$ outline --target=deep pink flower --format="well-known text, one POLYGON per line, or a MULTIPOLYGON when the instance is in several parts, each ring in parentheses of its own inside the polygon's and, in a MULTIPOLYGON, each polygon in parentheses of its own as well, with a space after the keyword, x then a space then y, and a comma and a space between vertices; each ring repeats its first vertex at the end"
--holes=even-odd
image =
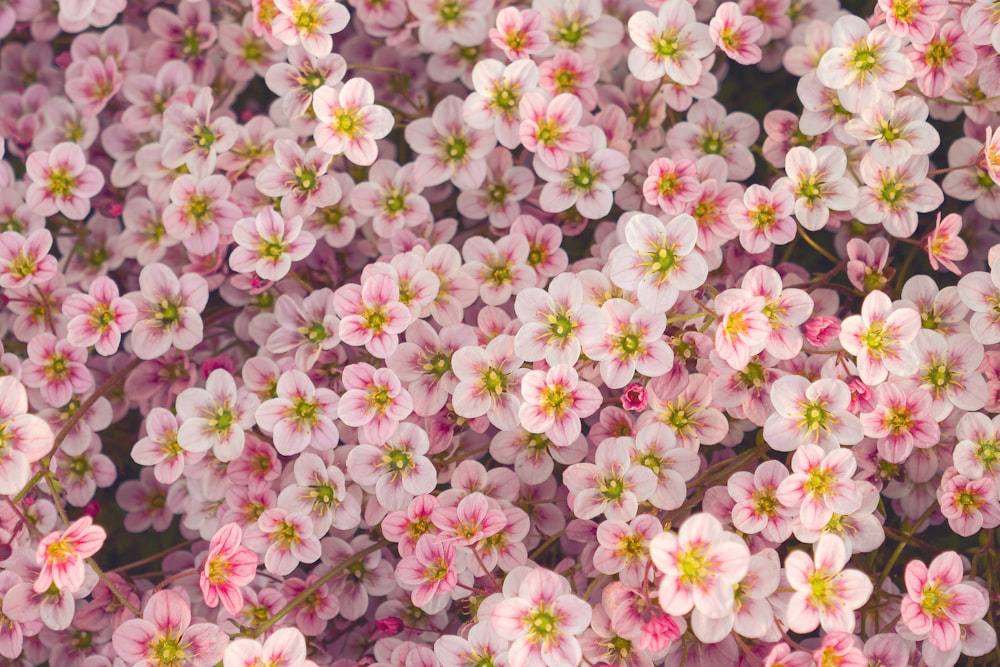
POLYGON ((581 432, 581 420, 593 414, 600 406, 602 396, 598 388, 588 382, 580 381, 577 373, 571 366, 559 364, 546 371, 530 371, 521 379, 522 402, 519 409, 519 416, 522 426, 531 433, 545 433, 555 446, 568 446, 578 438, 581 432))
POLYGON ((88 294, 78 294, 70 295, 63 304, 62 313, 70 318, 67 339, 71 344, 85 348, 93 345, 98 353, 104 356, 110 356, 118 350, 122 334, 128 332, 136 321, 138 313, 136 306, 124 297, 120 297, 117 283, 103 275, 91 283, 88 294))
POLYGON ((70 594, 76 591, 84 584, 85 570, 85 560, 91 557, 99 551, 107 536, 104 529, 95 525, 90 517, 85 515, 71 524, 65 531, 51 533, 40 541, 36 551, 36 560, 42 566, 32 588, 37 593, 44 593, 51 585, 70 594))
POLYGON ((242 538, 242 531, 236 523, 228 523, 220 528, 211 539, 208 553, 199 576, 199 585, 207 605, 212 608, 216 607, 220 600, 227 611, 235 616, 243 606, 242 587, 247 586, 255 578, 258 560, 257 556, 248 548, 241 546, 242 538))

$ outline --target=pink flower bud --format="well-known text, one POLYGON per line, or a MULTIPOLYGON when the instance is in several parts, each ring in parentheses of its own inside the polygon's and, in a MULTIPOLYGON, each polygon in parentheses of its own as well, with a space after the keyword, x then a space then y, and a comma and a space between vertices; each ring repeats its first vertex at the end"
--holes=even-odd
POLYGON ((227 355, 224 354, 206 358, 201 367, 202 374, 207 378, 214 370, 222 368, 231 374, 236 374, 236 367, 234 361, 227 355))
POLYGON ((59 66, 63 68, 68 68, 73 61, 73 57, 71 52, 68 50, 61 53, 55 57, 55 63, 59 66))
POLYGON ((376 619, 375 622, 377 629, 384 634, 391 636, 398 634, 403 630, 403 623, 401 619, 394 617, 387 617, 380 619, 376 619))
POLYGON ((627 386, 624 391, 621 398, 623 407, 626 410, 639 412, 646 408, 647 402, 647 395, 644 386, 638 383, 634 383, 627 386))
POLYGON ((819 316, 811 319, 804 324, 804 334, 807 341, 813 346, 819 348, 823 348, 827 346, 837 338, 841 330, 840 322, 837 318, 826 316, 819 316))
POLYGON ((847 408, 853 413, 858 414, 863 411, 867 412, 873 410, 875 405, 873 390, 856 376, 852 376, 847 382, 851 392, 851 402, 847 408))
POLYGON ((96 517, 99 513, 101 509, 100 504, 95 500, 91 500, 84 508, 83 513, 92 518, 96 517))
POLYGON ((641 650, 648 650, 655 653, 663 650, 680 637, 681 633, 679 625, 670 616, 663 614, 656 614, 642 624, 641 633, 638 645, 641 650))

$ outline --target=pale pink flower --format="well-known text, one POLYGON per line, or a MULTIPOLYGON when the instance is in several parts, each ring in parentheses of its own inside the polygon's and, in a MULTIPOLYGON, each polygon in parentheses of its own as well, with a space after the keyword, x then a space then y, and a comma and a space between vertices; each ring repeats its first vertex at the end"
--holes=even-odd
POLYGON ((689 206, 697 199, 699 192, 699 184, 694 160, 687 159, 672 160, 665 157, 654 159, 648 166, 647 175, 642 188, 644 200, 651 205, 659 205, 663 212, 673 216, 689 210, 689 206))
POLYGON ((86 117, 95 117, 101 112, 120 90, 123 82, 122 74, 114 57, 110 56, 103 59, 96 56, 90 56, 81 62, 74 62, 73 77, 68 77, 65 86, 66 94, 86 117))
MULTIPOLYGON (((920 92, 929 97, 940 97, 950 90, 956 82, 963 80, 975 70, 977 63, 976 51, 959 21, 949 21, 932 26, 934 33, 926 40, 913 41, 907 53, 914 70, 914 80, 920 92)), ((963 12, 963 21, 967 15, 972 12, 963 12)), ((896 0, 897 5, 903 3, 896 0)))
POLYGON ((231 149, 237 140, 237 126, 234 120, 222 114, 212 119, 212 107, 215 101, 210 87, 202 87, 189 104, 174 102, 164 110, 161 155, 163 165, 169 169, 177 169, 185 165, 192 176, 200 178, 208 177, 214 172, 218 155, 231 149))
POLYGON ((308 53, 317 58, 321 58, 330 54, 333 48, 333 41, 331 35, 341 32, 349 23, 350 15, 346 7, 334 0, 272 0, 276 12, 270 26, 271 34, 281 42, 289 46, 301 44, 308 53))
POLYGON ((458 415, 468 419, 487 416, 492 424, 501 429, 515 429, 519 423, 518 415, 520 400, 516 392, 519 383, 526 371, 522 370, 523 359, 516 351, 513 337, 503 334, 493 338, 484 348, 480 346, 465 346, 456 351, 452 357, 452 369, 459 381, 453 392, 453 408, 458 415))
POLYGON ((440 53, 448 50, 453 45, 460 47, 477 47, 485 41, 488 33, 487 17, 493 5, 487 0, 467 0, 456 5, 446 0, 410 0, 407 4, 418 22, 417 35, 420 45, 425 49, 434 53, 440 53))
POLYGON ((28 343, 27 349, 28 357, 21 365, 21 379, 27 387, 39 389, 46 402, 53 407, 61 407, 69 403, 74 394, 82 394, 93 387, 94 379, 86 365, 87 351, 72 345, 69 341, 59 338, 48 332, 35 335, 28 343))
POLYGON ((474 129, 463 120, 463 99, 450 94, 436 106, 430 118, 422 117, 408 124, 404 133, 406 142, 417 155, 413 173, 416 182, 423 187, 430 187, 450 180, 459 189, 476 189, 485 181, 487 171, 485 159, 496 145, 496 133, 474 129))
POLYGON ((546 434, 555 446, 568 446, 581 435, 581 420, 593 414, 600 406, 602 398, 599 389, 589 382, 581 381, 576 371, 571 366, 560 364, 545 371, 537 370, 530 371, 521 379, 521 391, 523 400, 519 409, 520 422, 528 432, 546 434))
POLYGON ((488 174, 480 189, 475 191, 464 191, 459 194, 456 204, 461 214, 467 218, 477 220, 488 218, 491 225, 497 228, 509 228, 521 214, 521 202, 530 195, 535 185, 535 175, 530 168, 514 165, 510 151, 502 147, 496 147, 487 158, 488 174))
POLYGON ((318 88, 313 95, 312 103, 318 123, 315 132, 316 145, 330 155, 344 154, 351 162, 364 166, 372 165, 378 156, 376 141, 385 137, 392 129, 394 122, 391 112, 384 107, 374 104, 375 98, 373 85, 364 78, 353 78, 338 89, 325 85, 318 88))
POLYGON ((926 449, 939 443, 941 432, 938 422, 931 416, 932 398, 930 393, 909 383, 886 382, 876 387, 874 393, 875 405, 873 410, 864 412, 860 417, 865 436, 877 439, 878 452, 883 459, 891 463, 903 463, 908 459, 914 447, 926 449))
POLYGON ((527 93, 521 98, 519 106, 521 121, 518 134, 521 142, 526 150, 536 154, 541 162, 556 170, 563 170, 569 165, 571 155, 584 152, 592 147, 592 135, 580 127, 583 111, 580 101, 576 96, 566 93, 551 98, 541 90, 527 93))
POLYGON ((284 667, 306 667, 312 663, 307 658, 307 646, 302 631, 296 627, 283 627, 273 632, 262 642, 255 639, 238 638, 230 642, 225 648, 222 660, 223 667, 255 667, 261 665, 280 665, 284 667))
POLYGON ((962 272, 954 262, 964 260, 968 254, 968 247, 963 239, 959 235, 962 228, 962 218, 958 214, 952 213, 944 217, 938 212, 934 230, 929 233, 925 242, 931 267, 935 270, 939 270, 939 264, 959 276, 962 272))
POLYGON ((475 335, 471 327, 464 324, 447 325, 438 332, 425 320, 416 320, 406 330, 406 339, 387 360, 388 367, 395 371, 401 380, 406 382, 414 402, 414 413, 423 416, 432 416, 445 406, 458 382, 451 366, 451 358, 455 351, 464 346, 476 344, 475 335))
POLYGON ((229 181, 222 174, 213 174, 206 177, 196 177, 190 174, 183 174, 174 181, 170 189, 170 204, 163 210, 163 227, 167 234, 183 243, 190 252, 201 255, 207 255, 216 252, 221 238, 230 235, 234 225, 241 216, 240 208, 229 199, 232 191, 229 181))
POLYGON ((125 621, 113 631, 112 644, 118 656, 128 664, 142 664, 151 667, 210 667, 222 659, 228 639, 224 631, 214 623, 203 623, 191 624, 192 617, 189 604, 180 594, 171 590, 161 590, 150 597, 143 609, 142 617, 125 621))
POLYGON ((973 535, 984 529, 991 529, 1000 525, 1000 506, 997 495, 997 485, 992 477, 982 477, 976 480, 971 480, 962 475, 954 468, 948 468, 943 475, 937 493, 937 500, 940 505, 941 514, 946 518, 952 531, 961 536, 966 537, 973 535))
POLYGON ((636 587, 642 586, 644 580, 648 578, 647 568, 650 541, 664 529, 655 516, 644 514, 638 516, 630 522, 607 520, 598 525, 596 537, 599 544, 594 553, 594 566, 597 571, 607 575, 618 575, 621 582, 627 586, 636 587))
POLYGON ((32 588, 37 593, 44 593, 51 585, 65 592, 74 593, 83 585, 86 572, 85 561, 99 551, 107 536, 105 530, 99 526, 94 525, 90 516, 85 515, 67 527, 65 531, 56 531, 42 538, 36 550, 36 560, 42 566, 32 588))
POLYGON ((803 551, 792 551, 785 560, 785 573, 790 585, 795 591, 789 599, 785 620, 788 628, 794 632, 809 633, 821 625, 825 632, 853 632, 855 625, 855 611, 867 602, 873 590, 873 583, 866 573, 853 569, 843 570, 844 566, 849 562, 850 554, 843 540, 833 535, 823 535, 814 546, 812 559, 803 551))
POLYGON ((162 407, 153 407, 146 416, 145 423, 146 435, 133 446, 131 454, 134 461, 143 466, 153 466, 153 472, 157 481, 163 484, 171 484, 180 478, 186 466, 193 464, 203 457, 201 453, 188 452, 177 443, 178 422, 174 414, 162 407))
POLYGON ((929 566, 918 560, 910 561, 906 567, 905 578, 907 592, 900 602, 901 621, 910 632, 925 636, 940 651, 950 651, 958 644, 962 630, 961 625, 969 625, 981 619, 988 612, 989 602, 979 588, 963 583, 963 566, 961 558, 952 550, 937 555, 929 566))
POLYGON ((525 236, 513 232, 500 238, 495 242, 481 236, 472 236, 462 245, 462 254, 466 261, 463 271, 478 280, 480 297, 485 305, 498 306, 508 302, 511 296, 537 284, 537 276, 534 269, 527 262, 531 248, 525 236))
POLYGON ((940 138, 936 129, 927 122, 929 110, 926 102, 916 96, 895 97, 887 96, 878 99, 874 105, 862 109, 858 117, 848 121, 845 127, 846 132, 855 138, 870 141, 870 154, 877 163, 891 167, 899 167, 915 155, 929 155, 940 145, 940 138))
POLYGON ((244 544, 253 551, 264 554, 264 564, 267 571, 276 576, 283 577, 289 574, 301 563, 308 564, 316 562, 320 558, 321 550, 319 540, 315 537, 311 519, 303 513, 291 512, 279 507, 273 507, 263 511, 255 524, 250 527, 244 537, 244 544))
POLYGON ((864 434, 861 421, 848 410, 851 400, 851 392, 846 383, 835 378, 822 378, 811 383, 804 377, 797 375, 787 375, 776 380, 772 386, 770 396, 774 409, 764 426, 763 435, 771 448, 780 451, 792 451, 804 444, 818 445, 828 452, 833 451, 842 445, 853 445, 859 443, 864 434))
POLYGON ((885 22, 890 31, 895 35, 902 38, 909 38, 914 43, 927 43, 933 35, 936 27, 948 12, 948 4, 946 0, 924 0, 915 4, 908 0, 878 0, 877 6, 885 14, 885 22))
POLYGON ((431 520, 440 531, 438 539, 450 541, 459 546, 476 548, 474 545, 501 532, 507 524, 507 518, 496 501, 478 491, 466 495, 455 505, 438 506, 431 515, 431 520))
POLYGON ((507 657, 511 667, 529 667, 540 664, 550 667, 573 667, 582 661, 582 651, 577 637, 591 624, 592 610, 590 604, 572 594, 569 582, 564 578, 546 569, 517 568, 504 579, 503 598, 493 609, 489 619, 495 631, 504 639, 511 641, 507 657))
POLYGON ((839 339, 845 350, 856 356, 860 379, 870 386, 884 382, 890 373, 900 377, 906 377, 917 371, 919 363, 915 354, 909 345, 916 337, 920 329, 920 316, 914 309, 903 307, 893 310, 891 299, 882 291, 873 291, 864 300, 860 315, 852 315, 843 321, 839 339))
POLYGON ((607 271, 615 284, 624 289, 635 290, 640 304, 649 311, 664 312, 675 304, 681 292, 697 289, 707 279, 708 265, 701 253, 695 249, 699 227, 693 217, 685 213, 678 215, 665 224, 657 217, 642 213, 636 213, 628 217, 621 232, 625 242, 612 250, 608 260, 607 271))
POLYGON ((0 288, 21 288, 33 285, 39 285, 49 282, 58 271, 56 258, 49 254, 52 244, 52 234, 45 228, 32 231, 26 238, 16 231, 3 231, 0 235, 0 288))
POLYGON ((848 211, 858 203, 858 188, 850 179, 845 177, 847 166, 846 152, 839 146, 822 146, 814 151, 803 146, 794 146, 788 153, 785 162, 786 177, 779 178, 773 187, 773 191, 784 190, 795 195, 795 217, 806 230, 815 231, 825 227, 830 217, 830 211, 848 211))
MULTIPOLYGON (((667 146, 678 152, 689 153, 698 158, 712 155, 721 157, 725 163, 729 180, 742 180, 751 176, 757 167, 749 146, 756 142, 760 132, 760 125, 752 115, 742 112, 728 113, 725 107, 715 99, 704 99, 693 103, 687 113, 686 120, 671 127, 667 134, 667 146)), ((721 176, 712 161, 698 163, 701 181, 706 181, 710 179, 725 182, 726 178, 721 176)))
POLYGON ((280 139, 274 142, 274 161, 261 169, 255 176, 255 184, 260 192, 268 196, 281 198, 280 212, 284 217, 309 216, 317 209, 335 205, 342 197, 342 189, 335 175, 327 171, 332 158, 318 146, 309 147, 308 152, 292 140, 280 139))
POLYGON ((277 499, 278 506, 294 511, 307 514, 314 524, 314 534, 320 538, 328 534, 331 528, 348 530, 356 527, 361 518, 360 493, 353 487, 349 493, 344 471, 336 465, 329 465, 318 455, 311 452, 302 452, 297 456, 293 468, 295 484, 289 484, 283 488, 277 499))
POLYGON ((488 33, 488 37, 494 45, 503 50, 508 59, 512 61, 528 59, 544 51, 550 45, 550 39, 542 28, 541 14, 537 10, 531 9, 522 10, 516 7, 508 6, 498 12, 496 20, 496 28, 491 28, 488 33))
POLYGON ((763 312, 766 302, 763 296, 755 296, 742 289, 729 289, 716 296, 714 307, 719 316, 715 337, 715 350, 730 367, 736 370, 743 370, 748 365, 751 357, 762 352, 768 342, 771 332, 771 325, 768 316, 763 312))
POLYGON ((458 583, 459 568, 464 569, 464 556, 458 553, 454 542, 440 539, 434 535, 422 535, 418 540, 413 554, 402 558, 396 565, 395 575, 398 582, 405 589, 411 591, 410 599, 414 605, 427 613, 436 613, 443 610, 451 600, 451 593, 458 583))
POLYGON ((798 509, 801 522, 807 529, 819 530, 828 524, 834 514, 849 515, 861 506, 862 499, 855 482, 851 479, 857 467, 857 460, 849 448, 839 448, 827 453, 821 446, 808 444, 798 447, 793 455, 791 463, 792 473, 778 485, 777 498, 786 506, 798 509))
MULTIPOLYGON (((501 146, 512 150, 520 145, 519 128, 521 121, 519 106, 523 96, 537 88, 539 83, 539 68, 531 59, 518 60, 507 65, 491 58, 478 61, 471 74, 474 91, 467 96, 463 104, 463 118, 471 127, 481 130, 494 130, 501 146)), ((506 7, 501 13, 508 11, 518 13, 514 7, 506 7)))
POLYGON ((762 463, 752 473, 743 470, 732 473, 727 482, 727 489, 734 502, 731 512, 732 523, 736 529, 747 534, 758 534, 773 543, 779 544, 790 538, 792 531, 792 522, 797 514, 794 509, 782 503, 777 496, 777 489, 788 476, 788 471, 780 461, 769 460, 762 463))
POLYGON ((213 536, 209 545, 209 551, 199 574, 199 585, 207 605, 211 608, 218 606, 220 600, 227 611, 235 616, 243 606, 243 598, 242 587, 249 585, 256 575, 258 557, 249 549, 241 545, 243 532, 236 523, 228 523, 221 527, 213 536))
POLYGON ((275 398, 264 401, 255 411, 255 420, 262 430, 272 435, 275 449, 282 455, 293 456, 310 447, 317 451, 326 451, 335 447, 339 440, 339 432, 334 421, 337 417, 338 396, 330 389, 315 386, 309 376, 296 368, 283 372, 277 382, 275 398))
POLYGON ((403 388, 397 375, 388 368, 377 368, 363 362, 347 366, 343 371, 342 380, 346 390, 340 399, 337 410, 340 420, 349 426, 360 428, 359 436, 364 444, 384 443, 397 429, 400 424, 412 411, 412 399, 407 391, 403 388))
POLYGON ((681 616, 695 609, 711 618, 718 618, 731 613, 735 603, 734 588, 746 575, 750 561, 750 552, 743 540, 733 533, 726 532, 717 518, 707 513, 699 513, 690 517, 682 523, 677 533, 664 531, 650 541, 650 555, 653 563, 662 576, 659 586, 658 604, 671 616, 681 616))
POLYGON ((631 382, 636 372, 649 377, 657 377, 668 371, 673 364, 674 356, 670 347, 662 337, 666 326, 666 318, 663 313, 636 306, 625 299, 613 298, 606 301, 600 308, 607 324, 601 329, 591 332, 581 332, 581 346, 585 355, 591 360, 599 362, 601 376, 608 388, 617 389, 625 386, 631 382))
POLYGON ((265 207, 253 218, 243 218, 236 223, 232 230, 232 235, 237 244, 230 255, 229 264, 233 270, 242 273, 254 273, 264 280, 277 281, 287 275, 293 262, 306 259, 315 247, 316 241, 311 233, 302 230, 303 220, 299 215, 286 219, 271 207, 265 207))
POLYGON ((279 295, 275 305, 275 313, 279 327, 268 336, 266 346, 271 353, 280 354, 293 350, 296 367, 306 373, 312 368, 323 351, 332 349, 339 344, 339 320, 334 311, 334 294, 329 288, 322 288, 311 293, 301 300, 288 294, 279 295))
POLYGON ((31 477, 31 465, 49 454, 54 441, 54 435, 49 425, 35 414, 28 414, 28 401, 26 389, 17 378, 11 375, 4 375, 0 380, 0 494, 12 497, 19 493, 31 477))
POLYGON ((280 97, 282 106, 290 118, 298 118, 304 115, 311 106, 315 92, 324 86, 334 86, 342 81, 346 73, 346 63, 341 55, 335 53, 319 58, 313 56, 300 46, 292 46, 287 51, 287 56, 284 61, 275 63, 269 67, 264 79, 269 89, 280 97))
POLYGON ((582 519, 591 519, 602 514, 610 520, 631 521, 637 515, 639 502, 647 501, 657 489, 657 476, 651 469, 631 459, 624 439, 608 438, 598 446, 593 463, 577 463, 568 467, 563 474, 563 481, 570 493, 568 500, 576 517, 582 519))
POLYGON ((667 76, 681 86, 694 86, 701 75, 701 59, 710 55, 714 49, 709 27, 697 21, 693 7, 685 0, 668 0, 661 5, 656 15, 648 11, 640 11, 633 13, 628 22, 628 34, 636 46, 630 52, 628 58, 629 71, 640 81, 655 81, 667 76))
POLYGON ((886 269, 889 258, 889 240, 882 236, 878 236, 867 242, 859 238, 851 238, 847 244, 847 252, 848 258, 846 273, 849 281, 859 290, 865 292, 882 289, 887 283, 886 269))
POLYGON ((750 65, 760 62, 762 56, 761 49, 757 44, 764 35, 764 25, 757 16, 743 14, 738 4, 734 2, 724 2, 717 8, 714 16, 709 23, 710 35, 713 42, 729 57, 741 65, 750 65))
POLYGON ((995 417, 991 420, 988 416, 979 412, 971 412, 962 416, 956 427, 955 436, 958 441, 953 452, 954 465, 958 472, 969 479, 975 480, 987 476, 997 481, 1000 470, 1000 417, 995 417))
MULTIPOLYGON (((671 510, 679 508, 687 498, 687 482, 697 474, 700 466, 700 461, 697 454, 680 446, 673 430, 664 424, 654 421, 643 426, 634 436, 628 446, 629 456, 633 464, 641 465, 650 469, 656 477, 656 487, 650 496, 648 502, 658 509, 671 510)), ((595 438, 595 430, 591 429, 590 436, 595 438)))
POLYGON ((90 286, 87 294, 78 294, 70 295, 63 304, 62 311, 69 319, 67 340, 73 345, 85 348, 93 345, 98 353, 104 356, 110 356, 118 350, 122 334, 130 330, 136 321, 138 313, 136 306, 130 301, 120 296, 117 284, 105 275, 96 279, 90 286))
POLYGON ((254 411, 258 404, 257 396, 244 388, 237 389, 235 378, 227 371, 220 368, 212 371, 208 378, 204 389, 196 387, 186 389, 176 398, 176 410, 180 426, 177 433, 177 442, 180 447, 191 452, 204 452, 210 449, 220 461, 232 461, 239 457, 245 446, 245 430, 254 426, 254 411))
POLYGON ((427 432, 415 424, 403 421, 398 427, 394 435, 373 445, 363 443, 351 449, 347 458, 347 472, 354 482, 374 491, 377 499, 382 507, 390 511, 401 510, 414 506, 410 503, 416 497, 431 493, 437 484, 437 471, 427 456, 430 446, 427 432))
POLYGON ((388 357, 399 347, 398 335, 404 331, 410 323, 412 316, 410 310, 400 302, 399 284, 388 275, 379 273, 363 278, 363 284, 359 285, 351 283, 340 288, 334 293, 334 308, 340 318, 339 331, 340 339, 346 344, 359 347, 363 345, 370 354, 383 360, 388 357))
POLYGON ((541 159, 534 164, 535 173, 547 182, 539 195, 539 205, 545 212, 560 212, 573 208, 583 217, 596 220, 605 217, 610 211, 613 204, 613 192, 619 189, 623 183, 628 169, 628 159, 623 153, 607 147, 605 133, 597 127, 583 128, 591 135, 590 148, 582 152, 570 155, 567 166, 562 170, 553 168, 541 159))
POLYGON ((57 145, 50 151, 32 151, 25 161, 26 175, 29 183, 25 196, 25 201, 33 213, 42 216, 51 216, 58 212, 73 220, 83 220, 91 210, 91 200, 103 189, 105 182, 104 176, 94 165, 88 165, 83 149, 75 143, 64 142, 57 145))
POLYGON ((785 245, 794 239, 796 232, 795 221, 792 216, 795 205, 794 195, 786 189, 780 190, 771 190, 759 184, 752 184, 746 190, 741 201, 732 202, 728 211, 731 224, 738 230, 740 243, 747 252, 758 253, 766 251, 773 245, 785 245))
POLYGON ((926 155, 915 155, 893 166, 885 166, 877 163, 872 152, 862 158, 859 167, 859 173, 865 184, 858 191, 858 204, 852 208, 852 214, 865 224, 881 224, 889 234, 901 238, 909 238, 916 231, 918 214, 936 210, 943 202, 944 196, 939 186, 927 177, 929 161, 926 155))

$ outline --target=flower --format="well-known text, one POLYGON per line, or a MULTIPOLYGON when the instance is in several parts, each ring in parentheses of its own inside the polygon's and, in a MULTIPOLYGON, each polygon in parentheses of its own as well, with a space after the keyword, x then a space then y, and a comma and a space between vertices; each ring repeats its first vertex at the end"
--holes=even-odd
POLYGON ((171 590, 161 590, 150 597, 143 609, 142 617, 126 621, 113 630, 112 644, 119 657, 129 664, 141 663, 150 667, 210 667, 222 659, 228 642, 226 634, 215 623, 199 623, 192 625, 191 611, 189 605, 181 595, 171 590))
POLYGON ((789 584, 795 591, 789 599, 786 615, 786 625, 792 631, 802 633, 812 632, 820 625, 825 632, 853 632, 855 625, 854 611, 867 602, 873 590, 873 584, 869 577, 859 570, 843 570, 850 557, 846 545, 838 536, 824 534, 814 546, 812 559, 803 551, 793 551, 785 559, 785 573, 789 584))
POLYGON ((137 320, 138 311, 134 303, 120 296, 117 284, 111 279, 102 275, 91 283, 87 294, 78 294, 70 295, 63 304, 62 311, 69 319, 66 339, 73 345, 85 348, 93 345, 98 353, 107 357, 118 351, 122 334, 129 331, 137 320))
POLYGON ((238 638, 230 642, 225 648, 222 660, 223 667, 253 667, 259 665, 282 665, 282 667, 306 667, 311 663, 307 659, 306 642, 301 630, 295 627, 284 627, 275 631, 261 643, 257 639, 238 638))
POLYGON ((199 575, 199 585, 207 605, 212 608, 216 607, 220 600, 227 611, 235 616, 243 606, 243 596, 241 588, 250 584, 256 575, 258 558, 251 550, 241 546, 242 538, 242 531, 236 523, 228 523, 220 528, 212 538, 209 544, 209 551, 199 575))
POLYGON ((229 257, 229 264, 232 269, 241 273, 254 272, 264 280, 277 281, 287 275, 293 262, 305 259, 314 249, 316 242, 312 234, 302 230, 302 217, 296 216, 286 220, 272 208, 264 208, 253 218, 244 218, 236 223, 232 231, 234 240, 238 244, 229 257))
POLYGON ((819 530, 828 524, 834 514, 849 515, 861 506, 862 498, 852 477, 857 467, 857 460, 850 450, 843 447, 827 452, 817 445, 802 445, 796 449, 791 461, 792 473, 777 486, 777 497, 784 505, 798 509, 801 522, 808 529, 819 530))
POLYGON ((943 218, 938 212, 934 230, 927 235, 926 244, 929 260, 933 269, 938 270, 940 264, 957 275, 961 275, 962 272, 954 262, 964 260, 968 254, 968 247, 965 241, 959 237, 962 226, 962 218, 957 214, 949 214, 943 218))
POLYGON ((905 307, 893 309, 891 299, 883 292, 877 290, 870 293, 863 302, 860 315, 853 315, 844 319, 839 339, 845 350, 857 356, 858 372, 861 380, 867 384, 874 385, 885 381, 889 373, 901 377, 906 377, 916 372, 920 363, 909 345, 916 337, 920 327, 920 318, 915 310, 905 307))
POLYGON ((222 368, 211 371, 204 389, 194 387, 184 390, 176 399, 177 418, 180 425, 176 436, 179 447, 191 452, 202 452, 212 449, 214 455, 222 461, 232 461, 239 457, 245 446, 245 431, 254 425, 254 411, 258 403, 257 396, 244 389, 238 390, 233 376, 222 368))
POLYGON ((711 54, 714 48, 709 27, 697 21, 693 7, 685 0, 668 0, 660 6, 657 15, 647 11, 638 11, 632 14, 628 22, 628 35, 636 45, 628 56, 629 71, 640 81, 656 81, 667 75, 680 86, 695 86, 701 74, 701 59, 711 54))
POLYGON ((772 386, 770 396, 775 411, 768 418, 763 431, 764 438, 772 448, 778 451, 792 451, 804 444, 818 445, 826 451, 832 451, 843 445, 858 444, 864 435, 861 421, 848 410, 851 400, 850 389, 845 382, 831 378, 823 378, 811 383, 805 377, 789 375, 777 379, 772 386))
POLYGON ((42 566, 33 585, 33 590, 37 593, 43 593, 51 586, 72 594, 80 589, 84 582, 85 572, 85 560, 97 553, 105 542, 107 535, 102 527, 94 525, 91 517, 85 515, 68 526, 66 530, 53 532, 41 539, 36 551, 36 560, 42 566))
POLYGON ((161 356, 173 347, 179 350, 189 350, 202 341, 203 326, 200 314, 207 303, 209 294, 208 283, 201 275, 186 273, 178 279, 169 267, 161 263, 154 263, 144 267, 139 276, 139 292, 130 292, 125 296, 137 306, 138 320, 132 329, 131 342, 136 355, 142 359, 154 359, 161 356))
POLYGON ((272 434, 275 449, 282 455, 293 456, 310 447, 317 451, 326 451, 335 447, 339 440, 339 432, 335 422, 339 398, 333 391, 324 387, 316 387, 308 375, 296 369, 291 369, 281 374, 276 386, 276 397, 261 403, 256 409, 254 417, 259 427, 264 431, 272 434))
POLYGON ((272 0, 276 13, 270 26, 271 34, 286 45, 293 46, 300 43, 309 54, 317 58, 321 58, 330 54, 333 47, 331 35, 341 32, 349 23, 350 15, 346 7, 332 0, 272 0))
MULTIPOLYGON (((338 90, 326 85, 320 86, 313 94, 312 107, 319 122, 315 131, 316 145, 323 151, 331 155, 343 154, 353 163, 364 166, 372 165, 378 156, 376 141, 385 137, 392 129, 394 122, 391 112, 383 106, 374 104, 375 99, 373 85, 363 78, 355 78, 348 81, 338 90)), ((329 3, 342 8, 338 3, 329 3)))
POLYGON ((96 167, 87 163, 83 149, 75 143, 63 142, 48 151, 32 151, 25 163, 26 174, 30 182, 25 193, 25 201, 33 213, 45 217, 60 213, 73 220, 83 220, 91 210, 90 200, 104 188, 105 178, 96 167))
POLYGON ((464 570, 464 556, 460 558, 454 542, 440 539, 432 535, 422 535, 417 542, 413 555, 403 557, 396 566, 396 577, 401 586, 411 591, 411 598, 413 605, 428 613, 435 613, 445 608, 450 599, 450 594, 457 586, 459 570, 464 570))

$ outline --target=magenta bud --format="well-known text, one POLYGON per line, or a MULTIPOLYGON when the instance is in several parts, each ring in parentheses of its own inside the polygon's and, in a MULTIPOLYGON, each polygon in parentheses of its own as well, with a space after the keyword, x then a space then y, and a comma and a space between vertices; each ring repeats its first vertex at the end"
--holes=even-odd
POLYGON ((638 383, 634 383, 627 386, 624 391, 621 398, 623 407, 626 410, 639 412, 646 408, 648 398, 644 386, 638 383))

